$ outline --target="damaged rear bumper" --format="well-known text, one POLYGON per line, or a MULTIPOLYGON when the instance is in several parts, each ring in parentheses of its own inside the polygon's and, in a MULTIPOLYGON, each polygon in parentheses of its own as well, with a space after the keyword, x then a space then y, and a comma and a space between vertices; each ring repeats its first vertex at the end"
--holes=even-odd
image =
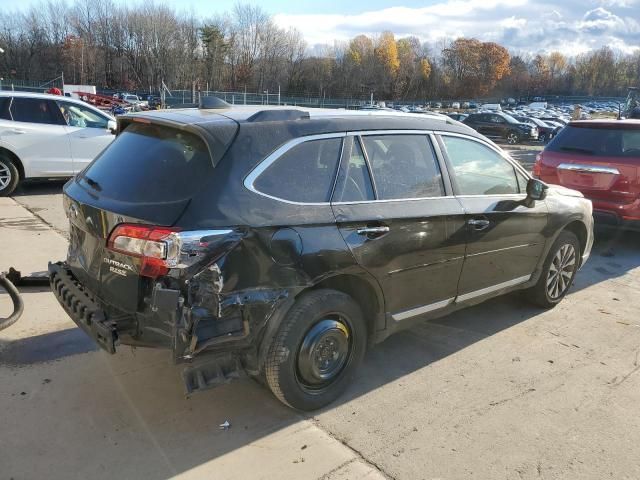
POLYGON ((102 348, 111 354, 115 354, 118 337, 115 323, 107 318, 106 314, 93 297, 77 280, 63 262, 48 264, 49 277, 51 288, 59 303, 74 322, 102 348))

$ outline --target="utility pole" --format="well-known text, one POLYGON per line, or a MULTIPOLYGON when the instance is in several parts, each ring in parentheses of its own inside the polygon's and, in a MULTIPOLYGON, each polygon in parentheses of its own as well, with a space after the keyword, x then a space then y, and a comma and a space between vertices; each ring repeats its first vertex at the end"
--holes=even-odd
POLYGON ((278 84, 278 103, 279 107, 281 103, 281 93, 280 84, 278 84))
POLYGON ((370 97, 370 105, 373 106, 373 92, 371 92, 370 97))

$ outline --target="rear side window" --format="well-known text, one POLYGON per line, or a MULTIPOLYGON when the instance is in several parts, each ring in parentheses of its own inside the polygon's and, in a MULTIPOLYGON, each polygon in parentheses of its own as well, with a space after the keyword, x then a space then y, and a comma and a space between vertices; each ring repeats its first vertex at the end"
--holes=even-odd
POLYGON ((270 196, 289 201, 304 203, 322 203, 329 202, 341 149, 342 138, 331 138, 305 141, 291 148, 275 160, 254 182, 254 188, 260 192, 270 196))
POLYGON ((640 157, 640 129, 601 128, 587 127, 578 127, 570 125, 562 129, 559 133, 546 148, 549 151, 561 153, 574 153, 597 157, 640 157))
POLYGON ((32 123, 62 125, 62 118, 59 110, 55 103, 45 99, 14 97, 10 107, 11 115, 14 121, 32 123))
POLYGON ((92 164, 80 175, 80 179, 89 187, 110 198, 121 201, 137 203, 151 203, 176 201, 191 198, 213 174, 214 170, 208 149, 201 138, 193 134, 176 129, 155 125, 131 123, 92 164))
POLYGON ((370 163, 377 192, 378 199, 386 200, 397 199, 438 197, 444 195, 444 187, 440 170, 429 140, 425 135, 367 135, 362 138, 370 163))
POLYGON ((349 137, 345 144, 341 169, 338 180, 336 184, 336 191, 333 198, 333 202, 357 202, 374 200, 375 197, 369 173, 364 154, 357 138, 349 137))
POLYGON ((519 193, 519 187, 514 168, 510 163, 493 150, 475 141, 457 137, 443 136, 442 139, 445 145, 447 155, 453 171, 455 183, 457 187, 457 195, 484 195, 515 194, 519 193))

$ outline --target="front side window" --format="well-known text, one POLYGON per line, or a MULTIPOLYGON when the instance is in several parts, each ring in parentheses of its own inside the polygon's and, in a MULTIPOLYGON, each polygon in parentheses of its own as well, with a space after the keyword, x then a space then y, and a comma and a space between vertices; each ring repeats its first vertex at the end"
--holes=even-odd
POLYGON ((57 103, 67 125, 74 127, 83 127, 107 129, 108 125, 108 119, 92 110, 74 103, 57 101, 57 103))
POLYGON ((254 182, 254 188, 262 193, 285 200, 303 203, 320 203, 329 202, 341 149, 342 138, 330 138, 326 139, 310 140, 297 145, 287 151, 272 163, 254 182))
POLYGON ((520 192, 514 168, 511 164, 496 152, 478 142, 464 138, 449 136, 442 136, 457 188, 457 195, 483 195, 516 194, 520 192))
POLYGON ((427 135, 367 135, 362 138, 370 163, 376 187, 378 199, 384 200, 414 198, 423 198, 443 196, 445 192, 441 173, 436 158, 427 135))
POLYGON ((11 104, 10 109, 11 116, 14 121, 32 123, 61 125, 60 114, 56 112, 57 108, 53 102, 45 99, 18 97, 14 97, 11 104))

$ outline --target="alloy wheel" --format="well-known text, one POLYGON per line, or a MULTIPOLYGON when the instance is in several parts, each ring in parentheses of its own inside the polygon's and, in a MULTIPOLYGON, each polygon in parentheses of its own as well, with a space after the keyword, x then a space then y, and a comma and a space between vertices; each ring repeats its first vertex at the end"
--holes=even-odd
POLYGON ((349 361, 352 351, 352 337, 347 319, 337 315, 319 320, 306 334, 298 353, 297 362, 299 382, 307 388, 313 390, 322 389, 328 385, 342 372, 349 361))
POLYGON ((550 298, 554 300, 558 299, 566 292, 570 285, 576 266, 576 252, 574 246, 570 244, 564 244, 557 252, 550 265, 547 280, 547 292, 550 298))
POLYGON ((518 142, 518 138, 517 134, 513 133, 510 133, 507 137, 507 143, 511 145, 513 145, 517 143, 518 142))
POLYGON ((10 169, 8 165, 1 160, 0 161, 0 191, 8 187, 12 180, 12 174, 10 169))

